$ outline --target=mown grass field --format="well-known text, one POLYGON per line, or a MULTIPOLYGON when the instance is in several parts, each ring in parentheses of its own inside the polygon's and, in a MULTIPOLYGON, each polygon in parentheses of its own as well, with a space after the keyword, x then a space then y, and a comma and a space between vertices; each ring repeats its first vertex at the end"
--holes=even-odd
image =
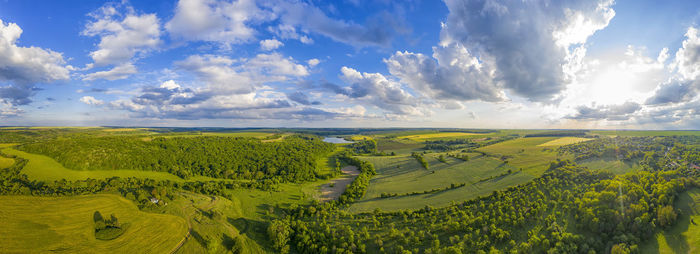
POLYGON ((559 138, 556 137, 533 137, 529 138, 520 138, 499 143, 477 149, 478 151, 482 151, 498 157, 504 156, 508 157, 509 165, 519 169, 522 168, 524 172, 536 177, 542 174, 549 165, 550 162, 557 159, 557 153, 555 150, 556 147, 542 147, 537 145, 543 144, 559 138))
POLYGON ((642 253, 700 253, 700 188, 694 188, 680 195, 675 202, 674 207, 681 210, 675 225, 663 232, 657 234, 655 238, 640 247, 642 253))
POLYGON ((13 165, 14 164, 14 160, 10 158, 0 157, 0 169, 9 167, 13 165))
POLYGON ((399 139, 408 139, 418 141, 423 141, 431 139, 450 138, 462 138, 470 136, 474 136, 485 135, 481 133, 454 132, 438 132, 436 133, 431 133, 411 135, 402 136, 396 137, 399 139))
POLYGON ((568 137, 567 137, 562 137, 536 146, 561 146, 592 140, 591 138, 568 137))
POLYGON ((0 252, 9 253, 44 253, 48 252, 69 253, 170 253, 184 238, 187 232, 187 224, 185 220, 176 216, 142 212, 132 203, 116 195, 101 194, 97 195, 65 197, 0 196, 0 252), (93 214, 96 210, 105 215, 114 214, 122 224, 129 224, 124 234, 113 240, 106 241, 95 239, 93 214))
MULTIPOLYGON (((181 182, 185 180, 169 173, 152 171, 130 170, 94 170, 84 171, 68 169, 53 159, 47 156, 28 153, 10 148, 5 148, 1 152, 8 154, 17 156, 29 160, 27 164, 21 172, 33 180, 52 181, 64 179, 69 180, 83 180, 88 178, 97 179, 103 179, 117 176, 124 178, 132 177, 141 178, 147 178, 157 180, 168 180, 181 182)), ((198 176, 187 180, 189 181, 204 180, 215 180, 212 178, 202 176, 198 176)))
POLYGON ((446 156, 447 164, 436 160, 438 154, 427 154, 423 156, 429 163, 429 170, 424 169, 412 156, 365 157, 359 157, 373 163, 377 170, 377 174, 370 182, 366 195, 361 200, 350 207, 349 211, 354 212, 373 211, 376 207, 386 211, 402 209, 414 209, 421 208, 427 205, 434 206, 442 206, 447 205, 454 201, 462 201, 489 194, 493 191, 529 181, 533 177, 518 171, 514 168, 504 164, 498 159, 471 154, 471 159, 467 162, 446 156), (400 194, 423 191, 448 187, 452 184, 466 183, 466 186, 434 193, 386 198, 380 198, 382 193, 396 193, 400 194), (509 169, 514 173, 484 181, 479 180, 494 177, 507 172, 509 169))

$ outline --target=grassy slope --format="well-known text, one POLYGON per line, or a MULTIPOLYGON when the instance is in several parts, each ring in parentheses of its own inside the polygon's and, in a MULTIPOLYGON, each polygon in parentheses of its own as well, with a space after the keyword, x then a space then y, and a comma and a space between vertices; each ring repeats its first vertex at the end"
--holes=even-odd
POLYGON ((538 145, 539 146, 561 146, 571 144, 592 140, 591 138, 568 137, 563 137, 538 145))
POLYGON ((680 195, 673 206, 682 211, 677 220, 676 224, 669 229, 656 235, 656 238, 641 246, 642 253, 700 253, 700 188, 694 188, 680 195))
POLYGON ((14 165, 14 160, 10 158, 0 157, 0 169, 5 168, 12 166, 13 163, 14 165))
POLYGON ((546 169, 551 161, 556 160, 557 156, 556 147, 540 147, 539 145, 557 139, 557 137, 535 137, 531 138, 520 138, 499 143, 477 149, 477 150, 498 156, 508 156, 513 157, 508 159, 510 165, 516 168, 522 168, 524 172, 536 177, 542 174, 546 169), (552 148, 552 150, 544 151, 548 148, 552 148))
POLYGON ((612 173, 619 174, 626 174, 624 173, 635 171, 640 169, 640 165, 635 162, 627 162, 613 158, 592 158, 594 159, 589 159, 578 161, 577 164, 587 167, 591 169, 598 169, 611 171, 612 173))
POLYGON ((421 208, 426 205, 437 206, 443 206, 449 204, 453 201, 464 201, 478 196, 485 195, 497 190, 529 181, 533 177, 520 172, 483 182, 478 182, 482 179, 501 174, 510 169, 515 172, 515 168, 506 165, 494 158, 475 156, 467 162, 452 158, 446 158, 448 163, 443 163, 436 160, 437 154, 428 154, 424 156, 430 165, 430 170, 425 170, 412 156, 372 157, 361 157, 361 159, 372 162, 377 169, 378 174, 371 180, 367 193, 362 200, 352 205, 349 210, 353 212, 370 211, 376 208, 387 210, 421 208), (447 187, 451 184, 468 183, 465 187, 435 193, 380 199, 381 193, 400 193, 421 192, 426 190, 439 189, 447 187), (435 173, 431 173, 434 169, 435 173))
POLYGON ((159 180, 184 181, 180 178, 171 174, 163 172, 132 170, 93 170, 87 171, 71 170, 64 167, 59 163, 51 158, 46 156, 28 153, 10 148, 6 148, 1 151, 7 154, 13 155, 30 160, 21 172, 27 175, 30 179, 35 180, 52 181, 64 179, 69 180, 80 180, 89 178, 98 179, 110 178, 114 176, 125 177, 130 177, 149 178, 159 180))
POLYGON ((185 221, 175 216, 142 212, 132 203, 117 195, 99 195, 64 197, 59 197, 0 196, 0 233, 0 241, 2 248, 2 252, 17 253, 43 252, 86 253, 108 252, 115 253, 140 253, 146 251, 154 253, 167 253, 173 250, 185 236, 187 231, 187 225, 185 221), (113 213, 121 223, 130 223, 125 233, 116 239, 107 241, 94 239, 94 224, 92 218, 94 211, 100 211, 105 217, 113 213))
POLYGON ((485 135, 481 133, 454 132, 440 132, 438 133, 432 133, 412 135, 402 136, 398 137, 398 139, 408 139, 418 141, 422 141, 430 139, 445 138, 463 138, 473 136, 485 135))
MULTIPOLYGON (((42 155, 28 153, 10 148, 5 148, 1 152, 30 160, 21 172, 33 180, 52 181, 64 179, 69 180, 83 180, 88 178, 97 179, 103 179, 117 176, 124 178, 130 177, 143 178, 148 178, 156 180, 168 180, 180 182, 185 181, 177 176, 164 172, 133 170, 93 170, 85 171, 68 169, 53 159, 49 157, 42 155)), ((188 179, 187 181, 197 181, 216 180, 218 179, 202 176, 198 176, 188 179)))

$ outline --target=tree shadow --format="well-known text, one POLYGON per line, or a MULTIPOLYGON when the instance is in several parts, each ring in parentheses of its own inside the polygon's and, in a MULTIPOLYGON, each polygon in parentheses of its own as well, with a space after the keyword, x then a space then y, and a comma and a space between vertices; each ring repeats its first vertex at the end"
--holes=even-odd
POLYGON ((681 212, 679 215, 675 225, 669 230, 663 233, 669 246, 674 253, 690 253, 690 246, 687 237, 683 233, 687 231, 691 223, 691 216, 694 212, 694 201, 687 191, 680 194, 676 200, 675 207, 680 208, 681 212))
POLYGON ((204 239, 201 234, 200 234, 196 231, 193 229, 190 231, 193 238, 202 246, 206 246, 204 239))

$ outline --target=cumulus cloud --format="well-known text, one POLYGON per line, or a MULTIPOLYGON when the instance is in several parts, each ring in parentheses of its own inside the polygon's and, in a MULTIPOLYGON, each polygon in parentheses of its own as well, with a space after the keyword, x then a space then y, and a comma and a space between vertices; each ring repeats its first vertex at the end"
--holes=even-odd
POLYGON ((87 74, 83 76, 83 80, 90 81, 100 79, 104 79, 112 81, 114 80, 125 79, 129 77, 129 76, 138 72, 136 68, 133 64, 129 63, 124 63, 126 64, 119 65, 109 70, 105 71, 100 71, 92 73, 87 74))
POLYGON ((397 52, 388 59, 384 60, 391 74, 401 79, 405 83, 429 97, 440 100, 474 100, 497 101, 505 100, 505 96, 502 91, 500 85, 494 81, 494 74, 490 69, 469 53, 466 48, 458 44, 452 44, 445 46, 433 47, 433 58, 419 53, 397 52))
POLYGON ((104 104, 104 101, 96 99, 95 97, 91 96, 83 96, 80 100, 80 102, 84 103, 88 105, 100 105, 104 104))
POLYGON ((272 26, 268 27, 268 31, 283 39, 294 39, 298 40, 304 44, 313 44, 314 41, 308 36, 303 34, 299 34, 294 26, 287 24, 282 23, 276 26, 272 26))
POLYGON ((255 1, 251 0, 223 1, 211 0, 180 0, 177 5, 174 16, 165 26, 166 30, 175 38, 180 38, 187 41, 194 41, 198 40, 228 44, 235 44, 249 42, 255 38, 256 30, 249 26, 253 23, 269 20, 275 16, 270 12, 259 8, 255 1))
POLYGON ((609 0, 591 1, 525 1, 445 0, 450 13, 442 27, 440 46, 433 49, 433 59, 421 54, 399 51, 386 61, 390 71, 412 87, 437 99, 444 98, 467 100, 499 101, 505 99, 502 93, 506 90, 535 102, 552 102, 563 89, 573 80, 580 69, 585 50, 585 43, 592 34, 608 25, 615 13, 611 7, 614 2, 609 0))
POLYGON ((268 39, 260 41, 260 47, 262 50, 269 51, 274 50, 284 45, 283 43, 275 39, 268 39))
POLYGON ((308 3, 299 1, 275 1, 268 3, 268 7, 278 16, 281 23, 286 25, 287 31, 294 31, 288 27, 301 27, 302 29, 328 37, 336 41, 359 47, 372 46, 389 46, 397 32, 402 33, 406 31, 405 26, 400 20, 398 15, 392 15, 388 13, 381 13, 370 18, 365 25, 357 24, 353 22, 333 19, 329 17, 319 8, 308 3))
POLYGON ((349 97, 377 107, 398 115, 424 115, 425 113, 416 106, 421 104, 420 99, 415 97, 403 88, 400 83, 390 80, 378 73, 361 73, 354 69, 345 66, 341 68, 341 79, 351 86, 347 88, 331 88, 349 97))
POLYGON ((695 99, 700 91, 700 38, 698 35, 698 30, 693 27, 689 27, 685 35, 686 39, 682 42, 682 46, 676 53, 675 58, 671 66, 676 71, 676 76, 671 78, 666 82, 659 85, 652 96, 647 99, 646 104, 651 105, 655 105, 673 103, 685 103, 695 99))
POLYGON ((309 66, 310 67, 314 67, 320 63, 320 60, 315 58, 308 60, 307 63, 309 66))
POLYGON ((601 120, 620 121, 629 120, 632 115, 637 112, 642 108, 640 104, 635 102, 628 102, 619 105, 615 105, 585 106, 580 106, 576 108, 577 112, 573 115, 565 117, 569 119, 590 120, 601 120))
POLYGON ((175 63, 178 68, 194 75, 196 79, 194 83, 184 86, 174 80, 167 80, 156 86, 148 86, 141 88, 137 95, 129 99, 120 99, 110 103, 111 108, 127 110, 134 113, 138 117, 168 118, 181 119, 210 119, 214 118, 249 119, 280 118, 286 116, 302 117, 317 112, 322 116, 333 117, 337 114, 306 109, 306 111, 294 107, 287 99, 294 101, 303 105, 317 105, 315 102, 302 103, 307 98, 266 90, 266 84, 274 82, 293 81, 308 75, 306 68, 292 59, 276 53, 270 54, 261 54, 249 59, 243 58, 235 59, 221 56, 207 55, 194 55, 175 63))
POLYGON ((296 92, 288 94, 287 93, 287 98, 292 101, 296 102, 302 105, 319 105, 322 103, 318 101, 313 101, 309 100, 308 96, 302 92, 300 91, 296 91, 296 92))
MULTIPOLYGON (((34 85, 37 83, 50 82, 68 79, 69 75, 70 66, 66 66, 62 54, 51 50, 37 47, 21 47, 17 45, 17 41, 20 37, 23 31, 16 23, 6 23, 0 19, 0 102, 4 105, 24 105, 31 102, 30 98, 38 88, 34 85)), ((22 112, 13 107, 8 106, 3 109, 3 115, 18 114, 22 112)))
POLYGON ((93 80, 98 78, 102 78, 110 80, 122 79, 127 77, 131 74, 135 73, 135 67, 131 63, 132 59, 138 54, 147 52, 155 49, 161 44, 160 35, 161 30, 159 20, 155 14, 137 14, 131 7, 120 4, 107 4, 89 15, 93 20, 88 23, 81 34, 85 36, 95 36, 100 37, 100 41, 98 45, 98 49, 89 53, 94 63, 87 65, 88 69, 97 66, 118 65, 111 70, 93 73, 86 75, 86 80, 93 80))

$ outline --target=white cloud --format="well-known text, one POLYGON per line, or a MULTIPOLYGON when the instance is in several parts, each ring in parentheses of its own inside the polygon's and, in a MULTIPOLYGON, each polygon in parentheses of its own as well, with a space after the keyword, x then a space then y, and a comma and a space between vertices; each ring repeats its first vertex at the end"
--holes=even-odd
POLYGON ((278 27, 281 33, 287 33, 289 38, 298 38, 304 43, 308 44, 312 42, 308 37, 296 35, 294 27, 299 27, 303 30, 323 35, 336 41, 359 47, 372 46, 389 46, 396 33, 402 33, 406 31, 403 24, 400 20, 400 15, 384 13, 380 15, 375 15, 367 24, 363 25, 348 21, 334 19, 325 14, 321 9, 308 3, 299 1, 273 1, 267 3, 267 7, 271 9, 283 25, 278 27))
POLYGON ((211 0, 180 0, 177 5, 174 17, 164 26, 172 36, 188 41, 195 41, 199 40, 204 41, 217 42, 227 44, 235 44, 249 42, 255 38, 256 30, 250 27, 250 23, 254 23, 269 20, 274 17, 270 12, 260 9, 254 0, 221 1, 211 0))
POLYGON ((475 57, 470 54, 466 48, 458 44, 454 43, 446 46, 433 47, 433 54, 432 58, 419 53, 397 52, 388 59, 384 60, 391 74, 400 78, 402 82, 406 83, 416 90, 436 100, 470 100, 501 101, 505 99, 501 86, 496 82, 492 68, 482 63, 475 57))
MULTIPOLYGON (((37 83, 69 79, 70 66, 66 66, 62 54, 51 50, 37 47, 21 47, 17 45, 17 41, 20 37, 23 31, 16 23, 5 23, 0 18, 0 82, 4 81, 10 84, 6 86, 0 86, 0 103, 16 105, 23 105, 31 102, 30 97, 34 94, 36 82, 37 83)), ((7 112, 22 113, 17 110, 5 110, 5 115, 11 114, 7 112)))
MULTIPOLYGON (((117 65, 119 66, 108 72, 118 72, 123 75, 118 75, 104 76, 112 80, 125 78, 129 76, 125 69, 134 67, 131 64, 132 59, 139 53, 145 53, 155 49, 161 44, 160 35, 161 30, 159 20, 155 14, 136 14, 134 10, 129 6, 125 6, 112 4, 107 4, 89 15, 94 19, 88 23, 81 34, 85 36, 97 36, 101 38, 97 50, 91 52, 90 55, 94 63, 87 65, 88 69, 97 66, 117 65)), ((91 77, 100 78, 108 73, 102 72, 91 77)))
POLYGON ((104 101, 100 100, 97 99, 92 96, 84 96, 79 100, 82 102, 88 105, 100 105, 104 104, 104 101))
POLYGON ((405 90, 400 83, 388 79, 381 74, 377 73, 361 73, 354 69, 345 66, 340 69, 342 74, 340 77, 343 81, 351 85, 348 89, 344 90, 343 94, 351 98, 377 107, 388 111, 392 114, 399 115, 426 115, 425 110, 418 107, 421 103, 420 99, 415 97, 405 90))
POLYGON ((310 67, 314 67, 320 63, 320 60, 315 58, 308 60, 307 63, 309 66, 310 67))
MULTIPOLYGON (((138 117, 189 119, 240 118, 246 119, 271 118, 277 119, 309 116, 320 117, 332 117, 338 115, 321 110, 303 109, 294 108, 287 100, 287 94, 268 89, 268 83, 296 80, 309 74, 305 67, 289 57, 285 57, 277 53, 261 54, 249 59, 243 58, 234 59, 222 56, 206 55, 193 55, 181 61, 175 63, 178 68, 192 74, 196 77, 195 82, 188 85, 182 85, 173 80, 167 80, 156 86, 147 86, 142 88, 138 95, 128 100, 120 99, 109 104, 112 108, 130 111, 138 117)), ((309 102, 308 105, 317 105, 317 103, 309 102)), ((298 95, 296 99, 303 100, 298 95)))
POLYGON ((585 42, 594 32, 606 27, 614 15, 611 0, 554 2, 544 1, 477 1, 445 0, 450 13, 442 27, 440 46, 433 48, 433 60, 422 54, 399 52, 386 61, 391 72, 413 87, 437 100, 445 98, 452 99, 496 101, 503 100, 505 91, 538 102, 553 102, 580 69, 585 50, 585 42))
POLYGON ((119 65, 109 70, 105 71, 100 71, 84 75, 83 80, 90 81, 100 79, 104 79, 112 81, 114 80, 125 79, 129 77, 129 76, 138 72, 136 68, 133 64, 129 63, 124 63, 126 64, 119 65))
POLYGON ((267 51, 274 50, 284 45, 283 43, 275 39, 268 39, 260 41, 260 48, 263 50, 267 51))
POLYGON ((676 53, 675 66, 676 64, 677 71, 684 80, 696 80, 700 75, 700 38, 698 35, 698 28, 690 27, 685 34, 686 38, 683 42, 681 48, 676 53))

